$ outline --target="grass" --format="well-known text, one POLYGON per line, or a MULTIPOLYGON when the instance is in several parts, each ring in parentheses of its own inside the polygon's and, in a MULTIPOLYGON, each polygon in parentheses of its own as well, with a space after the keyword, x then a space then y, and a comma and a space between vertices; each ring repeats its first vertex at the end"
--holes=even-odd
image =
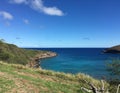
MULTIPOLYGON (((87 75, 81 74, 82 73, 74 75, 72 74, 67 74, 58 72, 50 71, 46 70, 38 69, 29 68, 25 66, 16 64, 9 64, 4 62, 0 62, 0 93, 86 93, 81 90, 81 88, 82 86, 90 88, 82 81, 85 80, 90 81, 94 83, 97 87, 101 86, 101 85, 100 81, 93 78, 87 75)), ((106 82, 105 84, 106 88, 108 85, 106 82)))
POLYGON ((20 48, 13 44, 10 44, 3 42, 0 40, 0 60, 8 63, 20 64, 24 65, 28 64, 31 60, 31 58, 35 57, 37 54, 41 55, 45 53, 50 52, 48 51, 32 50, 28 49, 30 50, 20 48))
POLYGON ((13 88, 14 86, 14 82, 15 81, 11 80, 6 79, 8 78, 2 77, 0 79, 0 93, 3 93, 13 88))

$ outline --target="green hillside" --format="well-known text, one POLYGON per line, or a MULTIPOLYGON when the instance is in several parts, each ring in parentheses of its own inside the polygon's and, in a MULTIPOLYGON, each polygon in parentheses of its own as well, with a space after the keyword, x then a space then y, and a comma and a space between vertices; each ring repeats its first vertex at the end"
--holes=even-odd
POLYGON ((31 61, 31 58, 36 57, 34 56, 38 54, 41 55, 44 53, 47 53, 47 51, 39 51, 35 50, 37 51, 33 50, 28 50, 20 48, 19 49, 16 45, 5 43, 1 41, 0 42, 0 60, 8 63, 23 64, 24 65, 31 61))
MULTIPOLYGON (((16 64, 11 64, 0 62, 0 93, 86 93, 81 90, 81 86, 82 87, 90 88, 89 87, 86 83, 83 82, 83 80, 86 80, 91 82, 96 85, 94 86, 100 87, 101 85, 100 81, 96 80, 89 76, 88 75, 80 74, 75 75, 62 73, 50 71, 46 70, 38 69, 29 68, 25 66, 16 64)), ((105 86, 106 87, 107 87, 106 83, 105 86)))

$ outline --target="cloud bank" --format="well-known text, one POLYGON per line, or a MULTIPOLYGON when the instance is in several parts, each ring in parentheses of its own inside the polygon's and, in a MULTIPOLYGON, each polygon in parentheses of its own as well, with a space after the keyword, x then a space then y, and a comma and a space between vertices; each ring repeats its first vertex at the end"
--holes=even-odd
POLYGON ((0 16, 4 18, 2 19, 8 20, 12 20, 13 18, 13 16, 9 13, 5 11, 0 11, 0 16))
POLYGON ((59 9, 56 7, 48 7, 44 6, 43 1, 44 0, 10 0, 10 3, 19 4, 23 4, 27 5, 33 9, 39 12, 42 12, 48 15, 55 16, 63 16, 64 15, 63 11, 59 9))

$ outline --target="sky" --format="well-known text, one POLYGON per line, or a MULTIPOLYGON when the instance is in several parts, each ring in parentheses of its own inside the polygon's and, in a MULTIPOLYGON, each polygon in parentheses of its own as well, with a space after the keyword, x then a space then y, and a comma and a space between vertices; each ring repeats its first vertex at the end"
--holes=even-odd
POLYGON ((15 44, 20 47, 37 47, 41 48, 48 47, 109 47, 120 44, 120 0, 0 0, 0 39, 4 39, 7 43, 15 44))

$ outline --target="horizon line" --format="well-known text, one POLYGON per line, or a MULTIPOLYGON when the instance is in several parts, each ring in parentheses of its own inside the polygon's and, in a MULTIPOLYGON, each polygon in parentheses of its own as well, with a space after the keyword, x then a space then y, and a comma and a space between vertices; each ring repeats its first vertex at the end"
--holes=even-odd
POLYGON ((19 47, 22 48, 110 48, 108 47, 19 47))

